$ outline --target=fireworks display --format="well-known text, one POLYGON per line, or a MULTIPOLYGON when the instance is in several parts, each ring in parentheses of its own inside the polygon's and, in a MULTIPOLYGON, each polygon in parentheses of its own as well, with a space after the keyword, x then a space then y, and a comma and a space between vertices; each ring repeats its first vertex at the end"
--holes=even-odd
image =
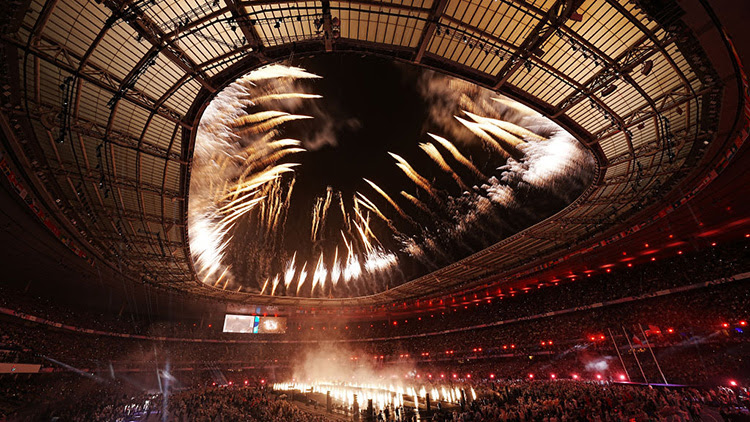
MULTIPOLYGON (((360 117, 341 122, 325 112, 328 96, 314 92, 320 77, 299 67, 273 64, 246 74, 218 93, 204 111, 196 136, 190 188, 189 239, 196 271, 205 284, 215 287, 271 296, 348 297, 380 292, 482 249, 553 213, 574 199, 590 181, 594 161, 572 136, 541 115, 511 100, 471 84, 423 70, 407 69, 404 73, 414 75, 415 92, 425 106, 424 128, 409 140, 384 142, 371 161, 383 164, 375 171, 363 169, 341 181, 315 185, 322 177, 313 172, 316 160, 331 151, 346 150, 335 138, 340 131, 364 131, 360 117)), ((327 171, 356 164, 333 161, 318 165, 327 171)))

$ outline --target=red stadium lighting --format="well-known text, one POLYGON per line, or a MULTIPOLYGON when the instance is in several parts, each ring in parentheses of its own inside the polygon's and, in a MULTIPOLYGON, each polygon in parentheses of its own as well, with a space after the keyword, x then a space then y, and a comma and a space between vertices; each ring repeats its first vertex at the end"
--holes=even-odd
POLYGON ((723 323, 721 324, 723 328, 729 328, 729 324, 727 323, 723 323))
POLYGON ((527 376, 531 379, 535 378, 534 377, 534 374, 530 374, 527 376))
POLYGON ((600 340, 604 340, 605 338, 605 336, 604 335, 600 335, 600 340))
POLYGON ((262 379, 261 382, 261 384, 265 384, 266 380, 265 382, 265 379, 262 379))
POLYGON ((471 377, 470 373, 469 375, 468 373, 466 376, 467 379, 470 379, 471 377))
POLYGON ((515 345, 513 344, 511 344, 511 348, 514 349, 515 349, 515 345))
POLYGON ((443 378, 445 377, 444 374, 441 374, 440 377, 443 378))
POLYGON ((626 379, 625 375, 619 375, 619 379, 622 381, 626 380, 626 379))
POLYGON ((554 380, 556 377, 556 375, 555 374, 552 374, 551 373, 550 378, 554 380))
POLYGON ((213 381, 212 386, 216 386, 216 382, 214 382, 213 381))
POLYGON ((737 387, 738 383, 735 381, 733 380, 729 382, 730 386, 735 387, 737 387))
POLYGON ((711 245, 711 246, 715 246, 718 244, 716 242, 712 242, 711 245))
POLYGON ((580 377, 576 374, 573 374, 572 377, 575 381, 576 380, 580 377))
POLYGON ((681 251, 678 251, 678 255, 682 255, 683 251, 679 250, 681 251))
POLYGON ((632 267, 632 263, 628 263, 627 265, 628 267, 632 267))
POLYGON ((600 380, 602 379, 602 376, 599 374, 597 374, 596 377, 599 381, 600 380))
POLYGON ((611 271, 610 267, 609 269, 608 267, 606 270, 607 273, 610 273, 611 271))
POLYGON ((491 374, 489 375, 490 379, 495 379, 495 374, 491 374))
POLYGON ((455 380, 457 378, 457 374, 453 374, 452 376, 455 380))
POLYGON ((739 322, 739 325, 744 327, 745 326, 747 325, 747 322, 743 320, 739 322))
POLYGON ((672 328, 668 328, 667 331, 669 333, 673 333, 674 331, 674 329, 672 328))
POLYGON ((232 386, 230 385, 233 385, 233 383, 234 382, 230 381, 229 380, 228 385, 232 386))
POLYGON ((596 337, 595 336, 591 336, 590 339, 591 341, 595 341, 596 339, 596 337))
POLYGON ((244 385, 248 385, 249 381, 248 380, 244 380, 244 385))

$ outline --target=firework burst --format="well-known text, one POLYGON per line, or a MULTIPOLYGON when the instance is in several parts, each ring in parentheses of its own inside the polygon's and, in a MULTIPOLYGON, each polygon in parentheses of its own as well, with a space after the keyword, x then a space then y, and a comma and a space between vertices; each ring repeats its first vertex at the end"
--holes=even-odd
POLYGON ((197 130, 191 178, 188 233, 196 272, 204 283, 213 287, 273 296, 344 296, 379 292, 401 282, 390 280, 403 258, 423 264, 426 269, 438 267, 459 258, 458 251, 475 252, 523 225, 510 226, 499 214, 524 209, 522 215, 545 215, 532 204, 523 207, 520 200, 536 193, 548 203, 563 203, 586 185, 592 165, 591 157, 571 136, 545 118, 526 107, 466 83, 441 76, 419 86, 430 107, 430 125, 414 149, 421 151, 416 159, 398 147, 388 153, 397 168, 411 183, 395 188, 386 175, 362 174, 353 190, 329 185, 315 193, 303 214, 289 214, 297 204, 295 186, 305 161, 317 148, 318 142, 288 134, 290 129, 316 120, 305 105, 322 100, 323 96, 306 92, 306 81, 320 78, 300 68, 275 65, 252 71, 221 91, 206 109, 197 130), (304 242, 286 240, 289 226, 303 233, 304 242), (241 263, 227 251, 244 246, 245 262, 241 263), (363 193, 375 191, 382 210, 363 193), (452 195, 458 186, 461 195, 452 195))

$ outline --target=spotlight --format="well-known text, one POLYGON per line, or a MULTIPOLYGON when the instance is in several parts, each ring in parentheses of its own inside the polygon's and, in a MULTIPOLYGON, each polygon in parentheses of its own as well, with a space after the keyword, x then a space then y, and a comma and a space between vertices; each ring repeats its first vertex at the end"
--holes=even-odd
POLYGON ((603 97, 612 94, 617 88, 617 86, 613 84, 612 84, 600 92, 603 97))
POLYGON ((653 62, 652 60, 648 60, 643 63, 643 68, 642 66, 641 72, 643 76, 648 76, 653 68, 653 62))

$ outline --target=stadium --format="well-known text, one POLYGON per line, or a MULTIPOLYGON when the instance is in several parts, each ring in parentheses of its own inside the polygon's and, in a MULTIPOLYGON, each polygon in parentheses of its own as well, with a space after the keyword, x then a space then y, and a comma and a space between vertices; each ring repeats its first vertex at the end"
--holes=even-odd
POLYGON ((749 7, 742 2, 697 0, 6 0, 0 12, 0 264, 0 421, 437 421, 750 421, 750 172, 750 85, 744 66, 750 56, 749 7))

